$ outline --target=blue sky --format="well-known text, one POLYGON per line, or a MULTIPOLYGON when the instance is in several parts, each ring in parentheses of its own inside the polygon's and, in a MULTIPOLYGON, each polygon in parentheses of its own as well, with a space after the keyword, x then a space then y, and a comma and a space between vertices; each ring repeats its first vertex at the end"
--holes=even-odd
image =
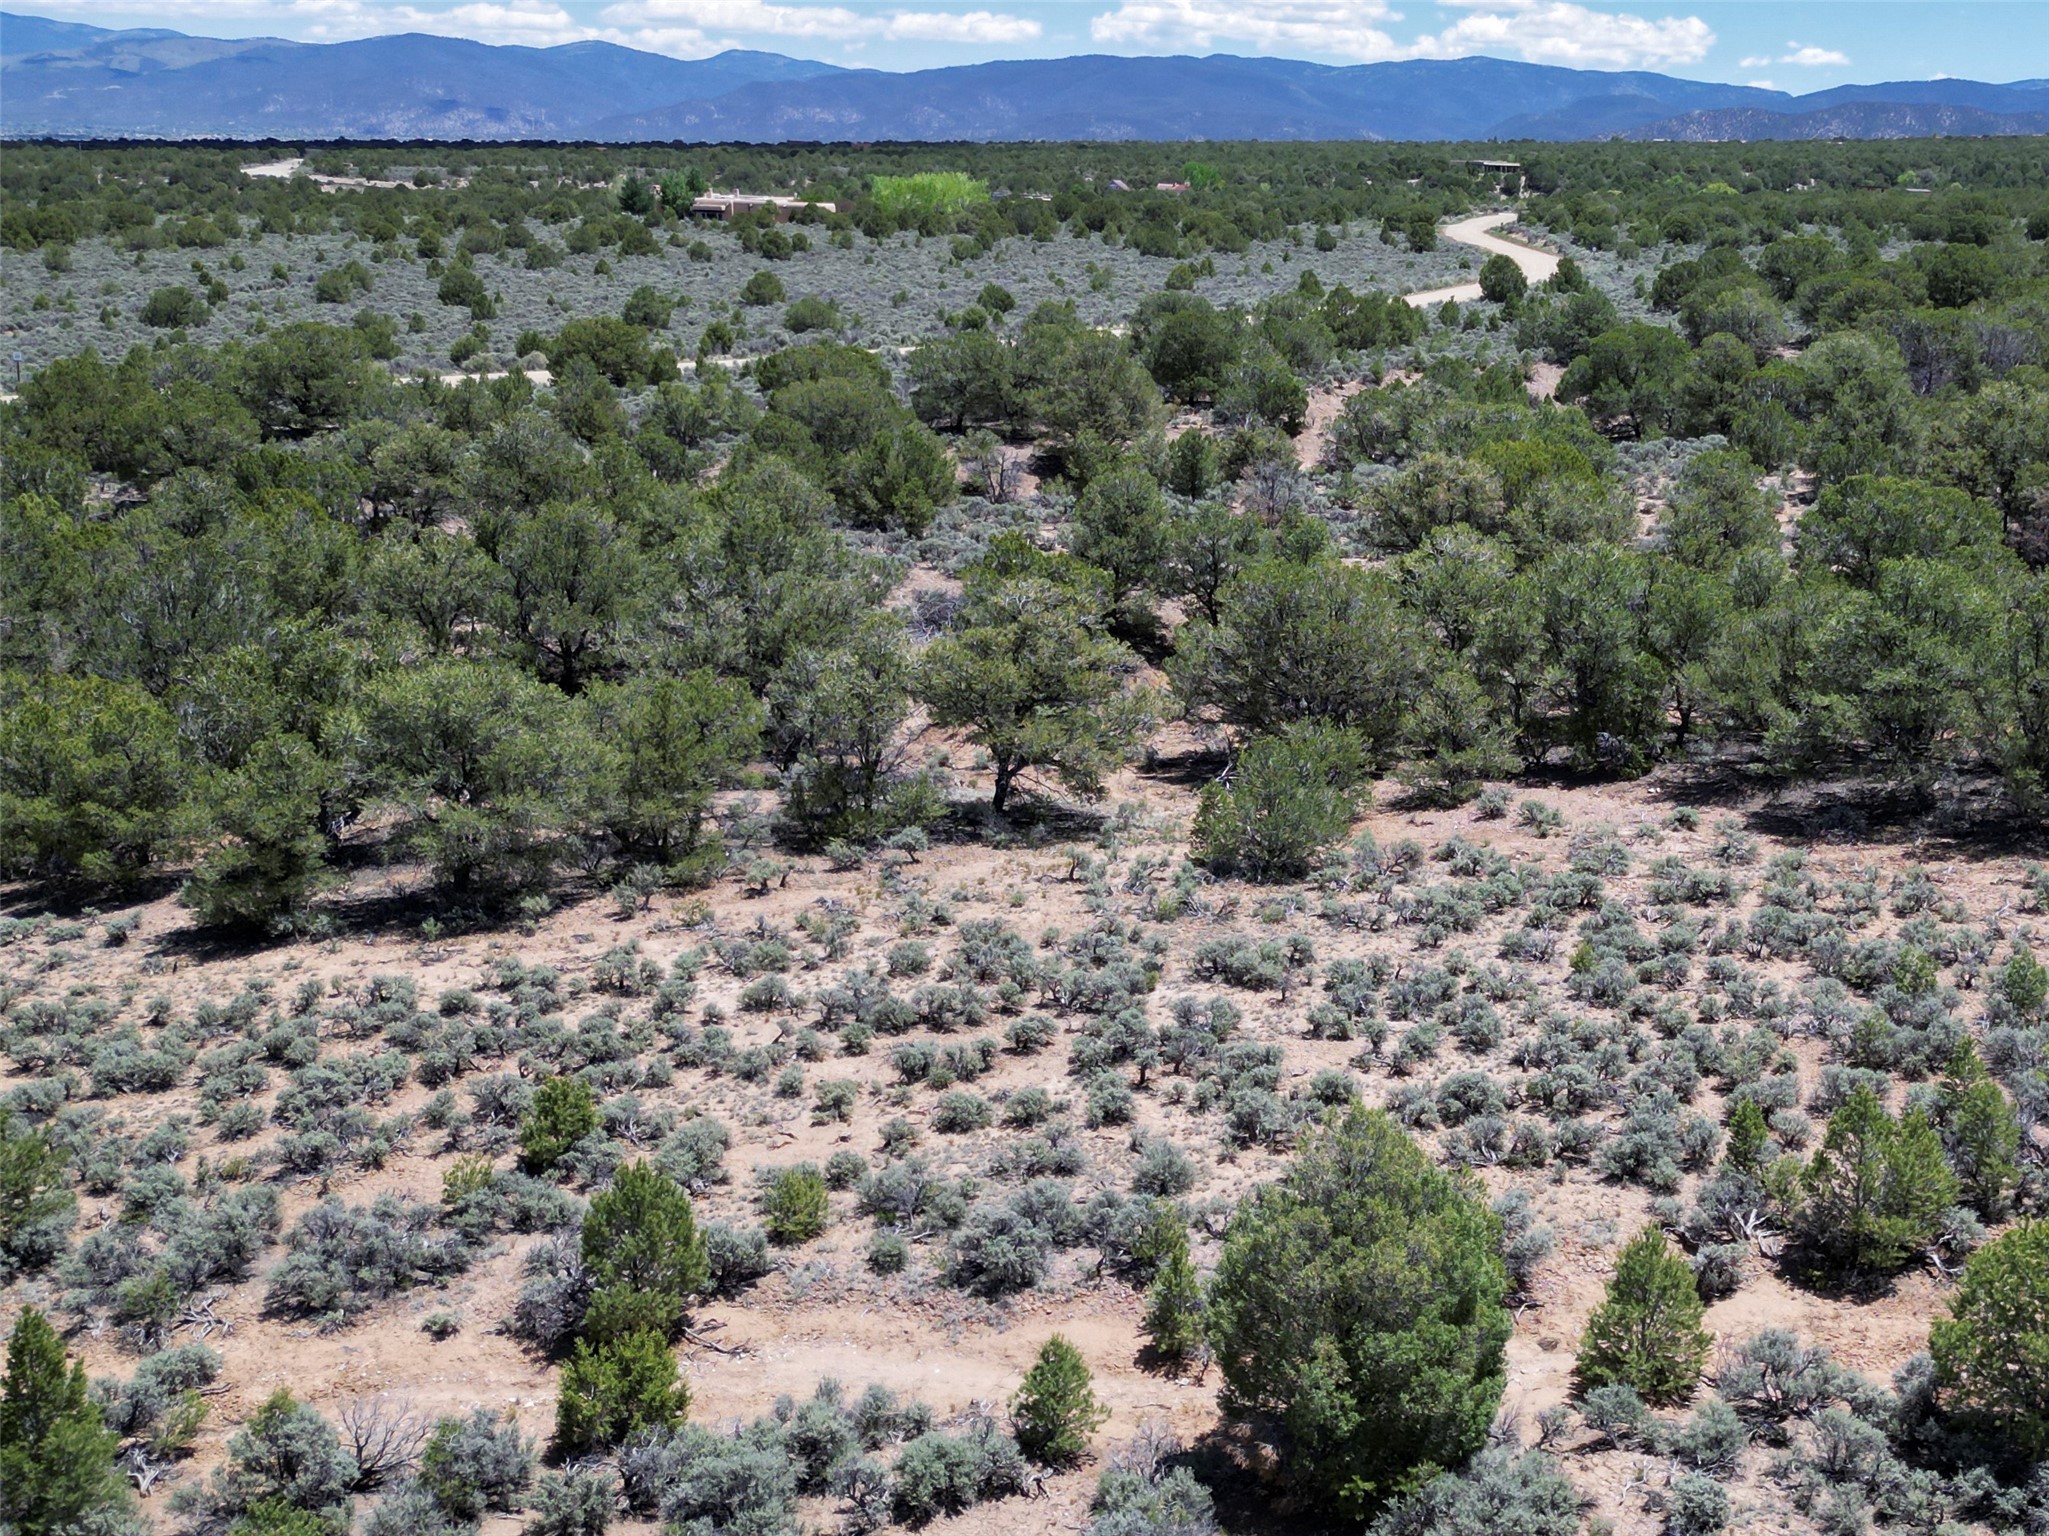
POLYGON ((1998 81, 2049 75, 2049 5, 2042 0, 1977 0, 1962 5, 1915 0, 1615 0, 1456 0, 1429 4, 1395 0, 155 0, 12 0, 20 9, 106 26, 161 26, 211 36, 273 35, 320 42, 409 30, 541 46, 593 37, 690 58, 737 46, 897 71, 1001 57, 1050 57, 1083 52, 1142 54, 1215 52, 1305 58, 1337 63, 1477 54, 1588 68, 1656 70, 1696 78, 1765 84, 1796 93, 1847 83, 1946 75, 1998 81))

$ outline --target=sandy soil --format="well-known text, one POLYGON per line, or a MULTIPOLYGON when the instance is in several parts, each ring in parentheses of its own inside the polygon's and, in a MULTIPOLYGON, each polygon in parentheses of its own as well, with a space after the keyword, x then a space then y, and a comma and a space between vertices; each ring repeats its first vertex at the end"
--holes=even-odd
MULTIPOLYGON (((375 189, 396 189, 412 186, 410 181, 332 175, 303 171, 305 157, 292 157, 242 167, 242 174, 256 178, 289 180, 302 173, 323 191, 375 189)), ((446 177, 437 185, 443 189, 458 188, 468 185, 466 177, 446 177)))
MULTIPOLYGON (((111 997, 166 994, 180 1011, 264 979, 282 996, 312 978, 330 995, 358 992, 377 974, 412 975, 424 1006, 444 988, 481 985, 501 955, 558 967, 572 989, 585 986, 599 954, 629 940, 659 966, 716 935, 787 931, 800 915, 830 901, 860 919, 848 961, 871 961, 900 934, 903 895, 916 889, 965 917, 1003 916, 1025 934, 1082 931, 1101 909, 1064 844, 1007 848, 941 841, 886 890, 873 871, 836 872, 803 858, 786 884, 753 897, 732 881, 701 895, 659 897, 649 912, 621 921, 606 902, 569 900, 530 928, 429 939, 397 926, 247 952, 201 946, 171 896, 134 906, 140 934, 124 947, 29 938, 0 951, 5 982, 29 995, 84 985, 111 997)), ((1004 1403, 1038 1345, 1057 1328, 1083 1348, 1111 1416, 1097 1443, 1108 1448, 1161 1419, 1187 1440, 1217 1427, 1216 1377, 1168 1379, 1142 1366, 1139 1296, 1080 1251, 1065 1257, 1044 1289, 991 1306, 932 1279, 944 1240, 921 1242, 911 1274, 878 1279, 861 1264, 868 1225, 836 1194, 834 1226, 745 1295, 704 1308, 697 1333, 734 1354, 686 1343, 680 1352, 703 1422, 761 1413, 782 1393, 806 1395, 822 1376, 917 1391, 944 1417, 1004 1403)), ((216 1460, 228 1431, 281 1384, 325 1409, 377 1397, 432 1415, 481 1404, 504 1409, 538 1437, 551 1425, 555 1370, 499 1331, 517 1293, 521 1255, 539 1238, 502 1239, 460 1279, 392 1300, 334 1334, 264 1313, 262 1273, 215 1296, 226 1383, 187 1478, 216 1460), (432 1344, 418 1325, 440 1310, 458 1314, 462 1332, 432 1344)), ((1484 1171, 1488 1188, 1527 1187, 1558 1240, 1510 1342, 1507 1408, 1528 1428, 1539 1410, 1566 1399, 1575 1340, 1600 1296, 1617 1247, 1648 1218, 1648 1195, 1563 1165, 1536 1172, 1484 1171)), ((937 1095, 898 1088, 882 1048, 864 1057, 828 1056, 809 1075, 855 1078, 861 1095, 850 1125, 814 1125, 807 1105, 735 1079, 679 1070, 674 1087, 642 1092, 652 1106, 716 1113, 732 1129, 731 1182, 704 1197, 705 1218, 752 1221, 749 1170, 853 1149, 875 1159, 877 1126, 895 1114, 925 1124, 937 1095)), ((1879 1378, 1923 1345, 1947 1283, 1915 1272, 1875 1300, 1847 1301, 1794 1288, 1758 1259, 1739 1292, 1710 1311, 1709 1326, 1726 1341, 1766 1326, 1793 1326, 1879 1378)), ((1659 855, 1707 862, 1723 816, 1770 826, 1785 808, 1717 795, 1675 773, 1642 781, 1538 791, 1575 828, 1611 828, 1632 850, 1633 872, 1608 882, 1617 900, 1642 908, 1644 869, 1659 855), (1673 827, 1669 813, 1684 802, 1703 806, 1698 829, 1673 827)), ((1106 798, 1125 826, 1108 907, 1132 913, 1158 878, 1133 871, 1179 861, 1200 774, 1192 774, 1168 737, 1157 770, 1120 773, 1106 798)), ((1815 838, 1810 867, 1824 879, 1924 862, 1945 897, 1983 915, 2015 907, 2020 859, 1900 837, 1815 838)), ((1215 1121, 1171 1100, 1156 1081, 1139 1099, 1138 1127, 1193 1150, 1203 1173, 1192 1199, 1235 1198, 1279 1170, 1278 1154, 1231 1145, 1215 1121)), ((1542 868, 1563 867, 1569 840, 1459 810, 1402 811, 1389 785, 1360 830, 1434 847, 1456 834, 1542 868)), ((286 1226, 329 1189, 354 1203, 391 1190, 432 1202, 453 1155, 424 1130, 381 1171, 282 1184, 286 1226)), ((1239 992, 1243 1037, 1283 1047, 1288 1087, 1323 1068, 1359 1070, 1358 1045, 1304 1038, 1313 988, 1287 999, 1239 992)), ((1191 987, 1183 963, 1193 946, 1222 932, 1261 932, 1254 914, 1277 893, 1224 884, 1208 889, 1209 915, 1162 927, 1171 943, 1155 1015, 1191 987)), ((1569 1457, 1572 1473, 1622 1533, 1657 1530, 1640 1458, 1610 1452, 1569 1457)), ((1054 1477, 1043 1501, 1010 1501, 956 1521, 961 1532, 1073 1530, 1082 1520, 1095 1469, 1054 1477)), ((1320 961, 1385 951, 1405 966, 1437 961, 1400 933, 1346 934, 1298 910, 1269 932, 1312 932, 1320 961)), ((772 1042, 786 1023, 738 1008, 743 982, 712 965, 701 974, 696 1010, 717 1003, 742 1046, 772 1042)), ((1034 1083, 1073 1098, 1060 1045, 1038 1057, 1003 1056, 975 1090, 993 1099, 1034 1083)), ((198 1110, 190 1079, 170 1091, 107 1102, 129 1135, 198 1110)), ((1011 1132, 942 1136, 927 1130, 922 1147, 948 1174, 978 1174, 1011 1132)), ((1076 1190, 1124 1186, 1131 1130, 1081 1131, 1092 1164, 1076 1190)), ((126 1374, 135 1360, 111 1328, 75 1338, 93 1374, 126 1374)), ((352 898, 373 900, 417 887, 418 872, 395 867, 358 877, 352 898)), ((183 1168, 247 1151, 198 1127, 183 1168)), ((1542 999, 1560 995, 1567 945, 1552 963, 1531 967, 1542 999)), ((47 1280, 6 1292, 0 1326, 22 1302, 53 1300, 47 1280)), ((80 1232, 118 1217, 118 1198, 86 1198, 80 1232)), ((1429 1072, 1479 1064, 1511 1077, 1502 1048, 1478 1064, 1449 1050, 1429 1072)), ((1821 1041, 1789 1039, 1809 1083, 1825 1057, 1821 1041)), ((1368 1064, 1360 1086, 1375 1103, 1397 1083, 1368 1064)), ((1748 881, 1787 843, 1763 830, 1748 881)), ((429 1093, 416 1083, 380 1112, 421 1109, 429 1093)), ((28 891, 0 892, 14 916, 35 910, 28 891)), ((826 983, 830 964, 792 977, 807 992, 826 983)), ((1456 944, 1479 959, 1493 949, 1485 931, 1456 944)), ((564 1010, 576 1018, 600 1000, 588 991, 564 1010)), ((1198 1263, 1214 1262, 1215 1242, 1198 1237, 1198 1263)), ((1757 1509, 1787 1519, 1762 1488, 1757 1509)), ((1762 967, 1790 987, 1796 971, 1762 967)), ((986 788, 971 770, 961 790, 986 788)))

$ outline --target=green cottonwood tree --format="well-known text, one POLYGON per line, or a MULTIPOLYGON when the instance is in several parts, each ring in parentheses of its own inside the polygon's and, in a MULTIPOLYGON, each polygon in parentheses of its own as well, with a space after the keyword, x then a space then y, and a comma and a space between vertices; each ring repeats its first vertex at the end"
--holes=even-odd
POLYGON ((1621 1384, 1635 1389, 1646 1401, 1656 1403, 1682 1400, 1697 1384, 1713 1341, 1700 1325, 1704 1310, 1691 1267, 1669 1248, 1661 1228, 1648 1227, 1623 1249, 1603 1302, 1590 1319, 1582 1339, 1576 1369, 1582 1389, 1621 1384))
POLYGON ((1241 1205, 1231 1224, 1211 1291, 1209 1329, 1233 1414, 1271 1415, 1283 1430, 1295 1484, 1326 1509, 1354 1518, 1462 1461, 1483 1443, 1505 1384, 1504 1347, 1513 1324, 1503 1305, 1507 1278, 1498 1251, 1499 1223, 1468 1183, 1445 1172, 1385 1113, 1354 1106, 1305 1136, 1285 1176, 1241 1205))

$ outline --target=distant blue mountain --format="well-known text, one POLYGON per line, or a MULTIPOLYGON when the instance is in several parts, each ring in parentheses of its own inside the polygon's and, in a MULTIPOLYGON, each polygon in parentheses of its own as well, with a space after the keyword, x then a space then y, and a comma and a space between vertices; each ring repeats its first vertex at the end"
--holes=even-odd
POLYGON ((605 118, 590 127, 592 137, 625 141, 675 139, 769 141, 792 139, 985 140, 1022 139, 1447 139, 1495 136, 1503 122, 1542 113, 1557 116, 1554 138, 1586 137, 1593 128, 1572 106, 1587 99, 1627 101, 1632 108, 1600 116, 1618 128, 1681 111, 1722 106, 1786 107, 1785 94, 1738 86, 1706 85, 1653 74, 1607 74, 1478 58, 1335 67, 1290 60, 1224 56, 1135 58, 1097 55, 1054 60, 1003 61, 901 74, 854 70, 794 83, 756 82, 723 96, 605 118))
POLYGON ((107 31, 0 12, 0 130, 11 136, 80 135, 504 139, 573 136, 597 117, 726 93, 754 81, 794 81, 836 72, 835 66, 743 50, 689 62, 594 41, 538 50, 414 34, 321 45, 266 39, 223 42, 158 31, 107 31))
POLYGON ((851 69, 744 50, 690 62, 594 42, 539 50, 412 34, 320 46, 272 39, 214 40, 151 29, 119 31, 0 12, 0 132, 10 136, 508 139, 544 137, 619 141, 1341 139, 1517 139, 1785 137, 2034 132, 2049 99, 2039 80, 2005 86, 1946 80, 1845 87, 1808 96, 1638 72, 1581 71, 1483 58, 1338 67, 1275 58, 1102 56, 997 62, 903 73, 851 69))
MULTIPOLYGON (((31 16, 0 12, 0 55, 9 58, 43 52, 82 49, 116 35, 113 29, 31 16)), ((171 38, 180 34, 162 30, 136 30, 126 35, 136 38, 171 38)))
MULTIPOLYGON (((2011 93, 2025 103, 2032 97, 2033 110, 1994 112, 1974 106, 1881 99, 1850 99, 1813 110, 1774 112, 1742 108, 1704 110, 1630 127, 1625 136, 1639 140, 1716 141, 1922 138, 1931 136, 1978 137, 2049 134, 2049 90, 2011 93)), ((1804 109, 1813 98, 1807 96, 1798 103, 1804 109)))

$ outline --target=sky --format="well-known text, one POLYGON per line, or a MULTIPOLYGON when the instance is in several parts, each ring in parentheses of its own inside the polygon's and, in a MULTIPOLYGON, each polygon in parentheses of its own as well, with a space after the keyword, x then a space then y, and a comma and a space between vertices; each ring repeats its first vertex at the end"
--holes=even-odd
POLYGON ((1007 57, 1055 57, 1079 53, 1267 55, 1339 64, 1480 55, 1592 69, 1647 69, 1699 79, 1757 84, 1797 93, 1848 83, 1951 76, 1997 81, 2049 76, 2049 0, 1980 0, 1942 5, 1919 0, 1505 0, 908 0, 153 0, 12 0, 20 10, 103 26, 153 26, 213 37, 273 36, 323 42, 410 31, 541 46, 596 38, 681 57, 699 57, 730 47, 754 48, 858 67, 907 70, 1007 57))

